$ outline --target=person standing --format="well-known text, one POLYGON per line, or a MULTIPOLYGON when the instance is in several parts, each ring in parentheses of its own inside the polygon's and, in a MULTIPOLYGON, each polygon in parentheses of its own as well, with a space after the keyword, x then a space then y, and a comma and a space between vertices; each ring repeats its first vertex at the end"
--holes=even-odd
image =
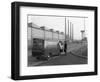
POLYGON ((64 41, 64 51, 67 56, 67 43, 68 42, 64 41))
POLYGON ((58 43, 58 47, 60 52, 60 56, 63 51, 63 44, 60 40, 58 43))

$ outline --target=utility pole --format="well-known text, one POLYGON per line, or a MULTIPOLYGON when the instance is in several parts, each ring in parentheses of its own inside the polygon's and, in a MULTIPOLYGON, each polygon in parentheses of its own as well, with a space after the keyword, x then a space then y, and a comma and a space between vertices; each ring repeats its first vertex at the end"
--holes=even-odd
POLYGON ((72 25, 72 42, 73 40, 73 23, 72 25))
POLYGON ((71 32, 72 34, 71 30, 72 26, 70 21, 70 39, 72 39, 71 32))
MULTIPOLYGON (((81 45, 83 45, 83 44, 84 32, 86 31, 82 30, 81 31, 81 37, 82 35, 81 45)), ((81 53, 83 56, 82 46, 81 48, 81 53)))
POLYGON ((68 42, 69 40, 69 19, 68 21, 68 42))
POLYGON ((85 27, 86 29, 85 22, 85 16, 84 19, 84 38, 85 36, 85 27))
POLYGON ((66 16, 65 19, 65 38, 64 47, 65 55, 67 55, 67 37, 68 39, 66 32, 67 28, 66 30, 66 16))
POLYGON ((65 41, 67 40, 66 33, 66 29, 67 31, 66 26, 66 16, 65 18, 65 41))

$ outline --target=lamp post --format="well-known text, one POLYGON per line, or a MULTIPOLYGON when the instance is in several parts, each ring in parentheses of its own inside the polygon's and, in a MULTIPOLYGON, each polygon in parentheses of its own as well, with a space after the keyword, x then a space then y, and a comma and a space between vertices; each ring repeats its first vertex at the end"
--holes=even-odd
POLYGON ((72 40, 72 22, 70 22, 70 40, 72 40))

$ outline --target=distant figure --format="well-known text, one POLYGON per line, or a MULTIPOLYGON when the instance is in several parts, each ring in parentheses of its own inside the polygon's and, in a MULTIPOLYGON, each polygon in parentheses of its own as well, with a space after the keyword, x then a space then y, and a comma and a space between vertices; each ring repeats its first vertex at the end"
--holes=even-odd
POLYGON ((62 41, 59 41, 58 44, 59 50, 61 55, 62 51, 63 53, 64 47, 62 41))
POLYGON ((64 51, 66 54, 67 50, 67 43, 68 42, 64 41, 64 51))

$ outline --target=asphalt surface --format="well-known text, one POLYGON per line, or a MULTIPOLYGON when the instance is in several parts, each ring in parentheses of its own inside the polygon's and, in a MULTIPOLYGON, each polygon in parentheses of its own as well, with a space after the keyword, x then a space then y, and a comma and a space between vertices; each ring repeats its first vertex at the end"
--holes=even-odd
POLYGON ((49 61, 36 65, 39 66, 44 66, 47 65, 45 66, 50 65, 48 66, 53 65, 69 65, 82 64, 87 64, 87 59, 85 59, 81 57, 76 56, 69 53, 69 54, 63 56, 59 56, 51 59, 49 61))
MULTIPOLYGON (((71 51, 80 49, 82 45, 80 44, 71 44, 69 45, 68 46, 68 53, 65 55, 58 56, 50 58, 48 61, 36 61, 38 60, 33 61, 34 57, 30 57, 31 61, 29 66, 47 66, 50 65, 48 66, 53 65, 70 65, 83 64, 87 64, 87 59, 85 58, 83 58, 79 56, 76 55, 78 54, 74 55, 70 53, 71 51)), ((79 55, 81 55, 80 53, 79 55)))

